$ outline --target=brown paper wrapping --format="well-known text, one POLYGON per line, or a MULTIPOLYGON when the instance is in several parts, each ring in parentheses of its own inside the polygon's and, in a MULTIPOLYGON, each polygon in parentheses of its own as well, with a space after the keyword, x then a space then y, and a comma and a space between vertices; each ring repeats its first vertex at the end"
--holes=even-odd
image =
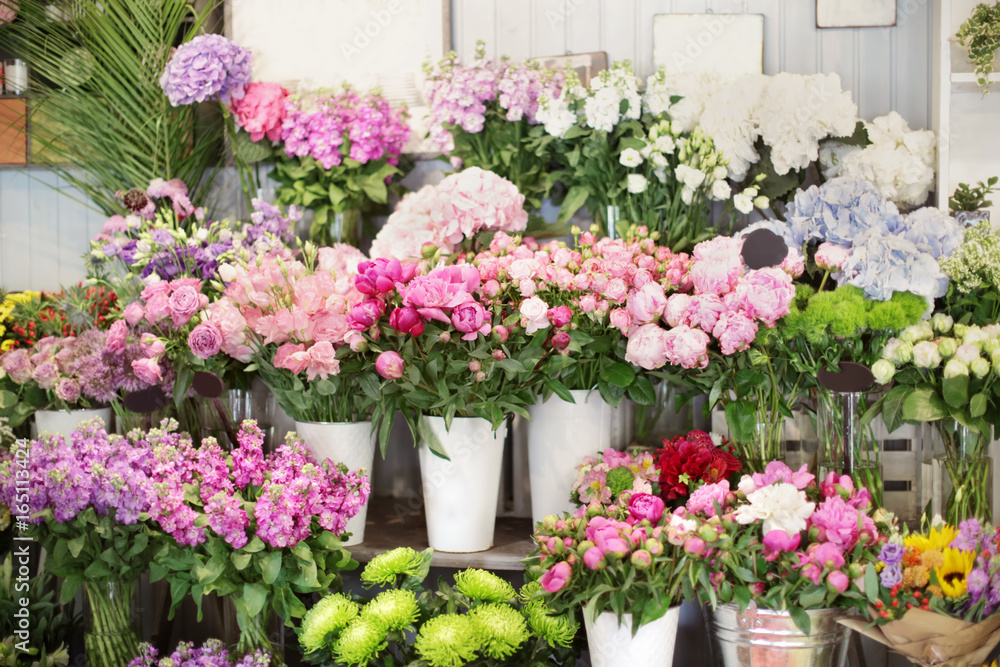
POLYGON ((912 663, 926 667, 982 667, 987 656, 1000 640, 1000 616, 994 616, 978 623, 967 622, 935 612, 914 609, 907 612, 903 618, 881 626, 871 626, 870 622, 857 617, 842 618, 839 622, 907 657, 912 663))

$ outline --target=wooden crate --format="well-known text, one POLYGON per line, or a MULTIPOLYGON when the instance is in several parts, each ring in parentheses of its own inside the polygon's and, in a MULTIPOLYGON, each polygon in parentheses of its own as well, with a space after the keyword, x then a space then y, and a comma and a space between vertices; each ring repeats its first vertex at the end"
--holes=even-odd
POLYGON ((0 164, 26 164, 28 155, 26 126, 27 120, 27 109, 26 100, 22 98, 5 98, 0 100, 0 164))

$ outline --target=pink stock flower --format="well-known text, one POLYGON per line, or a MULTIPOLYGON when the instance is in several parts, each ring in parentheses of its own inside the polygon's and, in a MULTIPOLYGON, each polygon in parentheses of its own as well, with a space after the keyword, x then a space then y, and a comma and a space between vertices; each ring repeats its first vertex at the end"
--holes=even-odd
POLYGON ((402 377, 405 364, 403 358, 397 353, 393 351, 385 351, 380 354, 376 360, 376 369, 380 376, 387 380, 397 379, 402 377))
POLYGON ((308 351, 308 361, 306 366, 307 378, 311 381, 318 377, 325 379, 330 375, 335 375, 339 373, 339 361, 336 357, 336 352, 332 344, 327 341, 322 341, 314 344, 308 351))
POLYGON ((756 321, 742 311, 728 311, 721 314, 712 331, 712 335, 718 340, 723 354, 727 356, 748 349, 756 338, 758 326, 756 321))
POLYGON ((751 317, 761 321, 768 327, 773 327, 776 321, 788 314, 795 292, 795 287, 790 276, 779 268, 766 268, 749 272, 739 284, 736 291, 741 305, 751 317))
POLYGON ((571 577, 572 571, 571 566, 564 561, 560 561, 544 573, 540 579, 540 584, 543 589, 550 593, 555 593, 562 589, 567 584, 571 577))
POLYGON ((131 368, 138 379, 147 384, 152 385, 157 384, 162 378, 162 371, 159 365, 155 359, 147 358, 133 360, 131 363, 131 368))
POLYGON ((467 341, 476 340, 479 334, 489 335, 491 328, 489 323, 491 316, 479 303, 470 297, 467 301, 454 309, 451 316, 451 321, 456 330, 464 333, 462 339, 467 341))
POLYGON ((671 364, 680 366, 687 369, 700 368, 706 368, 708 364, 708 346, 710 342, 710 336, 702 331, 685 326, 678 326, 666 332, 665 341, 668 359, 671 364))
POLYGON ((425 326, 423 321, 417 309, 413 307, 402 307, 394 309, 390 314, 389 324, 396 332, 402 335, 406 334, 418 337, 424 332, 425 326))
POLYGON ((626 352, 625 360, 648 370, 654 370, 663 366, 668 361, 668 340, 666 331, 654 323, 639 326, 629 334, 626 352))
POLYGON ((770 561, 774 560, 782 553, 794 551, 798 548, 801 542, 801 533, 796 533, 790 536, 786 531, 779 529, 775 529, 770 531, 763 536, 763 542, 765 558, 770 561))
POLYGON ((819 245, 815 255, 815 260, 818 267, 829 270, 837 271, 847 260, 850 255, 850 249, 826 242, 819 245))
POLYGON ((210 322, 202 322, 195 327, 189 334, 187 341, 188 346, 194 355, 203 359, 207 359, 218 353, 222 346, 223 342, 223 337, 221 332, 217 326, 210 322))
POLYGON ((719 296, 712 294, 702 294, 691 297, 684 318, 690 326, 699 328, 706 333, 712 332, 721 315, 727 311, 727 307, 719 296))
POLYGON ((676 327, 688 324, 687 315, 692 297, 687 294, 674 294, 667 298, 663 314, 663 318, 670 327, 676 327))
POLYGON ((663 315, 668 302, 662 286, 654 281, 643 285, 629 294, 626 306, 628 313, 635 324, 639 325, 658 321, 663 315))
POLYGON ((244 96, 240 99, 235 99, 230 103, 238 126, 249 132, 251 141, 257 142, 266 136, 271 141, 281 140, 282 125, 286 115, 285 102, 290 92, 277 83, 267 82, 254 82, 246 85, 244 96))

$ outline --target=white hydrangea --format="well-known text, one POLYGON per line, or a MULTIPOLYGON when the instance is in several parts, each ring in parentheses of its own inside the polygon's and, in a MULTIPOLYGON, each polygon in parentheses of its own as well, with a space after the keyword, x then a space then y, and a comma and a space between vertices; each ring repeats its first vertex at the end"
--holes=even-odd
POLYGON ((768 79, 761 74, 742 78, 729 84, 717 87, 709 97, 709 102, 700 120, 701 129, 712 138, 718 151, 728 160, 728 174, 735 181, 742 181, 746 176, 750 167, 760 159, 754 145, 760 132, 754 120, 756 107, 760 104, 768 79))

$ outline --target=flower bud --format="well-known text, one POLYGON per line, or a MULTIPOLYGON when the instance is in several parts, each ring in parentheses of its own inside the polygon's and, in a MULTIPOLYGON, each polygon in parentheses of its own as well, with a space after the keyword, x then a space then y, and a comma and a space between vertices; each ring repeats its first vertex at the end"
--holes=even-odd
POLYGON ((650 538, 645 541, 644 545, 644 549, 654 556, 659 555, 663 553, 663 546, 660 540, 654 538, 650 538))
POLYGON ((585 554, 587 551, 595 546, 594 542, 589 540, 585 540, 578 543, 577 550, 580 554, 585 554))
POLYGON ((990 338, 984 331, 978 327, 969 327, 969 328, 962 337, 962 341, 963 345, 967 345, 974 346, 978 349, 982 349, 983 344, 990 338))
POLYGON ((765 196, 761 195, 753 199, 753 204, 757 209, 764 210, 768 209, 770 205, 769 199, 765 196))
POLYGON ((544 516, 541 522, 542 526, 545 530, 550 531, 554 529, 557 521, 558 521, 558 517, 554 514, 551 514, 544 516))
POLYGON ((506 326, 498 325, 493 327, 492 334, 493 339, 498 342, 506 342, 509 337, 509 331, 506 326))
POLYGON ((898 338, 892 338, 886 345, 883 351, 882 357, 892 362, 896 365, 900 365, 908 363, 912 360, 913 347, 911 343, 902 340, 898 338))
POLYGON ((477 382, 481 382, 485 380, 486 378, 486 373, 482 371, 480 371, 476 373, 474 377, 477 382))
POLYGON ((993 367, 995 373, 1000 375, 1000 350, 995 350, 991 355, 991 360, 993 367))
POLYGON ((990 362, 981 357, 974 360, 969 366, 969 370, 977 379, 981 379, 987 376, 991 369, 990 362))
POLYGON ((475 360, 474 361, 470 361, 468 365, 469 371, 475 373, 481 371, 481 363, 475 360))
POLYGON ((492 358, 496 361, 500 361, 506 358, 506 354, 501 349, 494 349, 491 354, 492 358))
POLYGON ((704 554, 706 547, 706 543, 701 537, 689 537, 684 543, 684 548, 687 553, 698 556, 704 554))
POLYGON ((939 354, 944 358, 949 358, 955 355, 958 348, 958 345, 956 340, 952 338, 942 338, 937 341, 938 349, 939 354))
POLYGON ((880 359, 872 365, 871 370, 876 383, 884 385, 891 381, 896 371, 895 366, 889 361, 885 359, 880 359))
POLYGON ((929 322, 925 321, 919 323, 908 327, 900 334, 900 338, 906 342, 913 344, 923 341, 929 340, 933 338, 933 330, 929 322))
POLYGON ((861 564, 857 563, 851 563, 848 567, 848 574, 851 579, 857 579, 863 576, 863 568, 861 564))
POLYGON ((651 554, 647 551, 643 550, 639 550, 632 553, 631 560, 632 565, 638 570, 645 570, 650 567, 652 559, 651 554))
POLYGON ((925 340, 914 345, 913 350, 913 361, 916 366, 920 368, 935 368, 941 364, 942 358, 935 343, 925 340))
POLYGON ((996 350, 1000 349, 1000 338, 990 338, 982 342, 982 350, 985 354, 990 355, 996 350))
POLYGON ((446 331, 439 333, 439 340, 444 343, 450 342, 451 338, 451 333, 446 331))
POLYGON ((969 329, 969 325, 963 324, 955 324, 953 328, 954 328, 954 336, 959 338, 963 338, 969 329))
POLYGON ((936 313, 931 319, 931 324, 934 331, 939 334, 946 334, 951 330, 954 324, 954 321, 952 317, 944 313, 936 313))
POLYGON ((952 358, 946 364, 943 373, 945 379, 955 378, 956 377, 969 375, 969 368, 961 361, 955 358, 952 358))
POLYGON ((698 536, 707 543, 713 543, 718 540, 719 533, 717 529, 711 525, 705 524, 699 529, 698 536))

